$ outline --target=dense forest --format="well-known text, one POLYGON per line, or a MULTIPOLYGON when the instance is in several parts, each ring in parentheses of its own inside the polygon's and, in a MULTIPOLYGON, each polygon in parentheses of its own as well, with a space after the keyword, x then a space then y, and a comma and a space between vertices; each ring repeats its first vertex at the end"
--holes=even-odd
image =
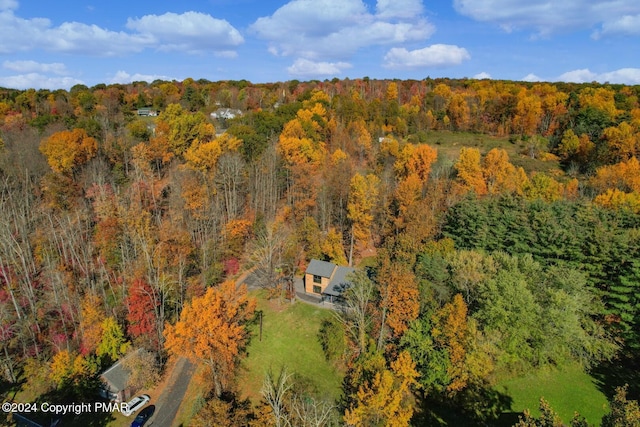
MULTIPOLYGON (((574 418, 571 425, 637 425, 640 421, 640 170, 640 86, 435 79, 397 81, 365 79, 253 84, 247 81, 212 82, 204 80, 137 82, 125 85, 74 86, 69 90, 0 90, 0 390, 36 392, 61 401, 93 400, 97 373, 135 348, 139 387, 157 381, 169 357, 182 355, 201 362, 210 380, 208 397, 192 420, 193 425, 493 425, 505 409, 504 398, 493 386, 496 380, 543 368, 577 364, 606 384, 611 410, 602 420, 574 418), (312 258, 359 267, 344 295, 343 314, 323 323, 319 337, 327 357, 345 373, 341 400, 328 403, 312 396, 285 371, 267 374, 261 403, 242 401, 235 379, 255 318, 255 297, 234 283, 239 273, 252 269, 269 297, 287 304, 295 298, 291 284, 312 258)), ((551 407, 542 399, 540 418, 526 412, 517 425, 562 425, 551 407)))

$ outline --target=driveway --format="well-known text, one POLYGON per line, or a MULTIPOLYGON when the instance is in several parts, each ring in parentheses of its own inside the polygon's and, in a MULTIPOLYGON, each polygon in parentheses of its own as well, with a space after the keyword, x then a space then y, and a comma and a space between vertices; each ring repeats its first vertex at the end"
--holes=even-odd
POLYGON ((159 427, 171 427, 174 419, 182 402, 193 374, 195 370, 195 366, 186 358, 180 358, 176 363, 170 378, 164 390, 155 403, 157 409, 148 426, 159 427))

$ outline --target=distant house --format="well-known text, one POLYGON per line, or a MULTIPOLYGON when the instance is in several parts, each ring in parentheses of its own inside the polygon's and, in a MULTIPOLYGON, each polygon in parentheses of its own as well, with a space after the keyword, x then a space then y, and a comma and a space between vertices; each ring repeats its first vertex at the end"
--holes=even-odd
POLYGON ((137 115, 140 116, 157 116, 157 111, 153 110, 150 108, 141 108, 137 110, 137 115))
POLYGON ((100 375, 102 386, 100 392, 101 396, 109 400, 119 402, 127 402, 135 391, 128 384, 130 372, 124 365, 125 360, 135 354, 134 351, 118 361, 100 375))
POLYGON ((304 283, 306 293, 314 294, 329 299, 332 303, 335 299, 340 298, 345 289, 350 285, 347 279, 347 275, 355 271, 355 268, 339 266, 330 262, 315 260, 311 260, 305 272, 304 283))
POLYGON ((232 119, 236 117, 241 116, 243 115, 242 111, 238 109, 224 108, 220 108, 210 114, 211 118, 216 119, 232 119))

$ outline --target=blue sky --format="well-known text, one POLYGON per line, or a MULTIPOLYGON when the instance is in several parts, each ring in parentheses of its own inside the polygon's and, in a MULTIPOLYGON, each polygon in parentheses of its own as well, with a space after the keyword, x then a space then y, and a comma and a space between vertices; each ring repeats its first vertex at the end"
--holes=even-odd
POLYGON ((640 0, 524 0, 245 0, 184 0, 180 1, 66 0, 55 2, 0 0, 0 87, 66 89, 76 84, 123 83, 139 80, 203 78, 213 81, 246 79, 255 83, 297 80, 365 77, 378 78, 422 79, 426 77, 477 78, 542 81, 602 82, 640 84, 640 0))

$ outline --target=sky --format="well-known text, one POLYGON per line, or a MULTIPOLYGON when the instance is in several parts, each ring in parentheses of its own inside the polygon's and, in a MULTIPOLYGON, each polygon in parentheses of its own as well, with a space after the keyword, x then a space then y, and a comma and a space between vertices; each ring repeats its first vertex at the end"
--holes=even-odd
POLYGON ((38 1, 0 0, 0 87, 23 89, 67 89, 79 83, 89 86, 137 81, 204 79, 212 81, 245 79, 255 83, 337 78, 416 79, 443 77, 535 81, 600 82, 640 84, 640 0, 290 0, 194 0, 168 1, 80 0, 38 1))

